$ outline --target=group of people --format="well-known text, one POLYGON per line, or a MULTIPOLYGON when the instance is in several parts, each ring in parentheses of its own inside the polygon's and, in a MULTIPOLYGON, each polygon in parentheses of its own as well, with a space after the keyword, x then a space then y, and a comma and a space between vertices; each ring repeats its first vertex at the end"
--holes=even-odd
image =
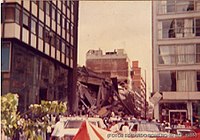
POLYGON ((166 131, 171 132, 171 130, 181 128, 193 128, 197 129, 195 128, 200 128, 200 125, 198 119, 193 122, 193 126, 191 123, 191 120, 187 119, 182 121, 177 120, 179 121, 174 121, 173 119, 169 122, 168 122, 164 120, 161 122, 158 120, 156 120, 156 122, 161 124, 166 131))
POLYGON ((113 121, 111 126, 109 126, 111 127, 107 129, 110 130, 112 132, 117 132, 122 131, 123 134, 129 134, 130 133, 128 121, 127 123, 125 120, 124 125, 123 123, 119 129, 119 127, 118 123, 115 121, 113 121))

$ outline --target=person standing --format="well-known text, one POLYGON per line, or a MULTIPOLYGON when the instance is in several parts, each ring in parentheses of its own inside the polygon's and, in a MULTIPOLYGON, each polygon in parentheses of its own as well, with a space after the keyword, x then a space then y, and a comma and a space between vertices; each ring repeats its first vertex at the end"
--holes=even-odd
POLYGON ((60 121, 60 119, 58 115, 55 120, 56 124, 55 123, 54 129, 51 135, 51 139, 49 140, 62 140, 64 136, 64 132, 63 134, 64 128, 64 123, 60 121))
POLYGON ((129 134, 130 132, 128 122, 125 122, 122 128, 123 135, 124 134, 129 134))
POLYGON ((110 129, 111 132, 118 132, 119 130, 119 129, 118 125, 116 121, 113 121, 112 125, 110 129))

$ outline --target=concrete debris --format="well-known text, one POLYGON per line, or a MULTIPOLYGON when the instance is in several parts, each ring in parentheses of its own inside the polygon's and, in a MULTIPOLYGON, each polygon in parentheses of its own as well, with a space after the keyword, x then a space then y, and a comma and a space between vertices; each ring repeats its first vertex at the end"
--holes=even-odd
POLYGON ((119 116, 126 114, 137 116, 137 112, 135 112, 134 96, 133 93, 122 86, 119 86, 116 78, 112 79, 109 77, 107 77, 102 74, 93 72, 85 67, 78 67, 78 75, 77 90, 77 94, 79 97, 79 107, 78 111, 79 115, 85 115, 87 114, 92 116, 94 115, 98 115, 101 117, 107 117, 111 116, 112 111, 116 115, 121 115, 119 116))

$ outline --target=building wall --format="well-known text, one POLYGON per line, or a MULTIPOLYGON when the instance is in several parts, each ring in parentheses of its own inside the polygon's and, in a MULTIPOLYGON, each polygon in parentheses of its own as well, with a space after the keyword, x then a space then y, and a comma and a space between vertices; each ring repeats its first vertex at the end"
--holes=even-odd
POLYGON ((141 112, 141 113, 144 118, 145 114, 145 102, 146 98, 145 100, 146 96, 145 98, 146 92, 146 84, 141 75, 141 68, 139 66, 139 61, 132 61, 132 72, 131 76, 132 84, 132 90, 138 92, 139 95, 140 93, 140 98, 138 98, 136 99, 140 102, 141 112))
MULTIPOLYGON (((67 71, 67 77, 71 83, 68 83, 69 91, 72 95, 68 96, 70 102, 69 105, 70 106, 69 110, 72 111, 75 109, 72 104, 76 99, 75 89, 76 81, 77 54, 77 41, 78 19, 78 1, 31 1, 11 0, 7 0, 1 4, 2 8, 1 35, 4 42, 8 41, 12 44, 11 46, 10 53, 6 53, 10 56, 9 62, 10 67, 7 67, 8 64, 3 63, 2 70, 3 76, 5 80, 3 82, 5 86, 2 90, 6 92, 12 89, 12 84, 9 80, 13 75, 16 76, 15 71, 12 71, 12 66, 16 63, 15 59, 10 59, 16 57, 13 51, 17 49, 22 55, 26 55, 22 50, 18 48, 22 47, 26 48, 28 53, 29 51, 33 55, 27 55, 27 59, 31 59, 33 63, 37 63, 34 58, 34 62, 31 58, 39 57, 43 63, 43 65, 46 63, 50 65, 55 65, 55 69, 61 67, 67 71), (18 42, 15 43, 21 47, 14 47, 15 46, 13 42, 18 42), (10 84, 10 87, 6 86, 10 84)), ((28 69, 32 68, 36 69, 35 65, 27 64, 28 69)), ((9 47, 3 47, 3 51, 2 54, 7 51, 9 47)), ((34 76, 31 72, 28 77, 34 76)), ((6 54, 4 57, 6 61, 7 59, 6 54)), ((30 88, 34 89, 34 85, 30 88)), ((67 95, 67 92, 63 93, 67 95)), ((36 83, 40 81, 36 81, 36 83)))
POLYGON ((169 1, 152 1, 152 9, 153 15, 152 19, 153 23, 152 25, 153 31, 152 38, 153 36, 153 50, 152 54, 153 62, 153 92, 160 92, 163 98, 159 103, 155 105, 155 110, 154 114, 157 119, 162 118, 159 114, 162 109, 160 105, 162 103, 168 103, 168 109, 166 113, 166 118, 169 119, 169 110, 182 110, 187 110, 186 117, 191 120, 195 119, 192 112, 194 108, 192 104, 200 100, 200 85, 199 81, 200 63, 199 47, 200 41, 200 2, 197 0, 189 0, 185 2, 174 0, 169 1), (186 103, 186 106, 184 108, 179 108, 173 107, 173 103, 186 103))
POLYGON ((108 76, 113 77, 117 77, 118 79, 118 81, 122 82, 126 81, 126 83, 129 82, 130 72, 130 64, 128 60, 127 54, 124 53, 123 50, 118 50, 119 52, 116 51, 112 52, 106 52, 108 53, 104 55, 102 51, 103 50, 89 50, 86 56, 86 67, 96 72, 102 73, 108 76))

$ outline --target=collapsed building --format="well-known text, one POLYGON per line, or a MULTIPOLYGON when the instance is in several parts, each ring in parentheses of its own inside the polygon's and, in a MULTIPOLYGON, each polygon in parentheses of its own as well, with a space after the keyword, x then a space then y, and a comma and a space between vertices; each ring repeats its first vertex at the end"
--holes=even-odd
POLYGON ((135 117, 139 115, 137 111, 136 113, 135 107, 134 92, 130 91, 129 90, 125 88, 123 84, 119 85, 117 83, 117 78, 111 78, 102 74, 94 72, 91 70, 83 66, 78 68, 78 72, 77 77, 78 80, 77 85, 78 107, 78 114, 80 115, 84 115, 88 114, 92 116, 94 115, 98 115, 101 117, 110 116, 113 111, 117 116, 122 116, 125 114, 134 115, 135 117))

